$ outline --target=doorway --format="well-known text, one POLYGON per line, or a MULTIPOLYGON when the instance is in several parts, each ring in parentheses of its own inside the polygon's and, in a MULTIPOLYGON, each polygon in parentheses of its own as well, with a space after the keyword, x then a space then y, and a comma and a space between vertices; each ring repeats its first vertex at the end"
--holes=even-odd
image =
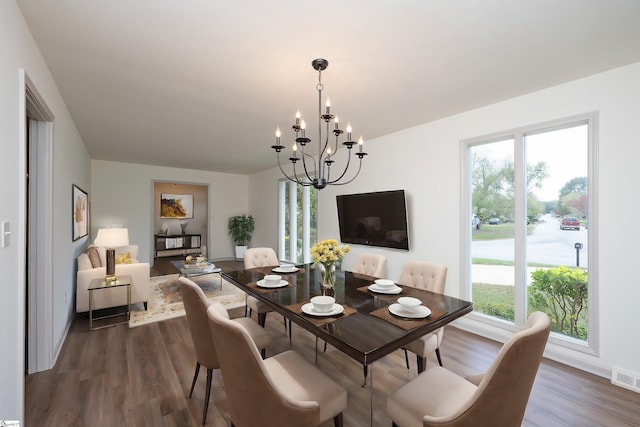
POLYGON ((208 256, 209 243, 209 184, 167 182, 153 181, 153 207, 152 217, 153 252, 154 266, 157 259, 162 257, 196 255, 208 256))

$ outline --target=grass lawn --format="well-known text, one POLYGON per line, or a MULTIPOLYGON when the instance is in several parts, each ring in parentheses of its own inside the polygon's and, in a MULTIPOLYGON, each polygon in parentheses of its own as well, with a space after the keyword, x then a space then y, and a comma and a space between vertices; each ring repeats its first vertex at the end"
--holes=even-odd
POLYGON ((472 290, 474 309, 475 311, 513 321, 514 319, 514 286, 496 285, 480 283, 473 283, 472 290))
MULTIPOLYGON (((473 283, 472 288, 474 311, 510 321, 514 321, 515 317, 514 312, 514 303, 515 299, 513 286, 496 285, 481 283, 473 283)), ((577 338, 582 339, 587 339, 587 313, 585 309, 580 315, 578 325, 581 332, 577 338)), ((557 332, 558 328, 553 325, 551 329, 557 332)), ((552 313, 548 313, 552 319, 554 323, 554 319, 552 313)), ((530 315, 531 309, 528 310, 530 315)))
MULTIPOLYGON (((514 223, 505 223, 497 225, 482 224, 479 230, 472 228, 472 240, 492 240, 499 239, 514 238, 515 233, 514 231, 515 227, 514 223)), ((535 225, 527 225, 528 235, 535 227, 535 225)))

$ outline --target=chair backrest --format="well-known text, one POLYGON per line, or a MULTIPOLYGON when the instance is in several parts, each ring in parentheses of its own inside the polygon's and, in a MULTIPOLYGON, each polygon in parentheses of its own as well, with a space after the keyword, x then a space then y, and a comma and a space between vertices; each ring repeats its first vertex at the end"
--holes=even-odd
POLYGON ((387 261, 385 256, 380 254, 366 253, 368 254, 363 254, 358 257, 352 269, 353 273, 363 274, 379 278, 384 278, 386 273, 386 265, 387 261))
MULTIPOLYGON (((316 426, 319 422, 319 408, 317 402, 309 401, 293 401, 282 396, 276 385, 278 379, 271 377, 257 348, 246 330, 239 324, 230 320, 224 316, 224 307, 218 303, 212 303, 208 310, 210 329, 217 349, 232 422, 236 427, 255 426, 279 427, 284 425, 301 426, 316 426)), ((280 384, 282 388, 287 384, 280 384)))
POLYGON ((405 264, 401 273, 399 284, 412 287, 423 289, 442 294, 444 293, 448 268, 445 266, 434 262, 416 261, 412 261, 405 264))
POLYGON ((244 268, 247 269, 259 267, 272 266, 278 266, 279 262, 278 258, 275 252, 272 248, 264 247, 257 248, 250 248, 245 251, 244 256, 244 268))
POLYGON ((520 426, 522 422, 531 390, 540 364, 543 356, 545 346, 549 335, 551 323, 549 318, 544 312, 534 312, 529 317, 525 325, 525 329, 512 336, 503 346, 478 385, 477 389, 467 405, 450 418, 450 422, 445 422, 440 418, 437 423, 430 424, 428 417, 424 417, 424 426, 439 425, 456 426, 471 425, 480 427, 489 426, 520 426))
POLYGON ((213 341, 211 335, 207 312, 209 304, 203 291, 199 286, 189 279, 181 276, 178 280, 188 323, 194 346, 197 360, 200 364, 208 369, 219 369, 219 363, 213 341))

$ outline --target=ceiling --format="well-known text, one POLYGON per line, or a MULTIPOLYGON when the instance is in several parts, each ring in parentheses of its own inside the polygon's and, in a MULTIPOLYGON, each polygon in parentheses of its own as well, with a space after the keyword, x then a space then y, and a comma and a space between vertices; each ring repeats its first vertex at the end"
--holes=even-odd
POLYGON ((235 173, 252 173, 276 166, 272 145, 276 126, 282 128, 284 146, 292 143, 291 125, 299 108, 311 129, 317 129, 317 73, 310 65, 315 57, 327 58, 330 65, 323 74, 324 92, 332 101, 332 112, 352 124, 354 136, 369 139, 603 71, 640 61, 640 0, 388 0, 325 0, 321 2, 244 0, 237 1, 187 0, 16 0, 53 76, 92 158, 96 159, 235 173))

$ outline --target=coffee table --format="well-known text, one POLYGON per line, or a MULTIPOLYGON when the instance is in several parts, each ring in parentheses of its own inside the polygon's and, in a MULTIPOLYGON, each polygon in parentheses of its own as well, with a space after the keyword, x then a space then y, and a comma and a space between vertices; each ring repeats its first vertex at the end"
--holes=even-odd
POLYGON ((189 278, 212 274, 218 274, 220 282, 220 290, 222 287, 223 279, 221 273, 222 269, 218 267, 213 263, 208 261, 204 263, 201 263, 197 266, 191 266, 184 261, 180 260, 176 260, 174 261, 170 261, 171 265, 178 271, 181 276, 189 278))

